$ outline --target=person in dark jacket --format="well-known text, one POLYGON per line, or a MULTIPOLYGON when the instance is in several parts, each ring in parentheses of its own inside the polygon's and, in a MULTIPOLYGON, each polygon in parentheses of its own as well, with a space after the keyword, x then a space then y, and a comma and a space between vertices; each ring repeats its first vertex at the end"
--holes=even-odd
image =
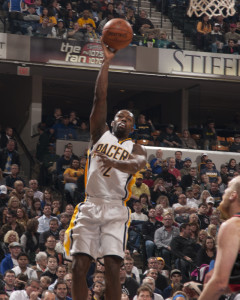
POLYGON ((9 139, 7 143, 7 145, 0 153, 0 167, 3 172, 9 173, 11 170, 11 165, 13 164, 18 164, 16 165, 20 166, 20 160, 18 152, 15 150, 16 144, 15 140, 11 139, 9 139))
POLYGON ((191 231, 189 224, 185 223, 180 225, 180 235, 172 239, 170 246, 173 253, 177 258, 177 265, 179 270, 181 271, 183 279, 183 282, 187 282, 189 279, 189 273, 196 260, 196 253, 197 245, 194 240, 193 241, 190 237, 191 231))

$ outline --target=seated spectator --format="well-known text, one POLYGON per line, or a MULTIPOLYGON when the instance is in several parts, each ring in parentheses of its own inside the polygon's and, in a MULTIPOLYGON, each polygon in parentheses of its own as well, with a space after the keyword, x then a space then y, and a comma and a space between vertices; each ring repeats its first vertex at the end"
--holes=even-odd
POLYGON ((78 13, 75 11, 71 9, 67 9, 66 13, 65 11, 65 17, 61 20, 64 20, 64 23, 66 26, 67 31, 69 31, 73 30, 73 25, 76 21, 77 23, 78 17, 78 13))
MULTIPOLYGON (((48 288, 52 282, 51 278, 48 276, 41 276, 40 279, 41 287, 44 295, 45 290, 46 291, 48 291, 48 288)), ((52 299, 55 300, 55 299, 56 298, 52 299)), ((49 293, 51 292, 50 290, 49 293)), ((55 295, 54 296, 55 298, 55 295)))
POLYGON ((94 28, 92 24, 86 24, 86 32, 84 34, 84 38, 85 42, 93 42, 98 40, 99 38, 99 37, 98 33, 96 33, 94 28))
POLYGON ((160 48, 165 48, 176 49, 180 49, 178 45, 174 42, 173 41, 169 41, 167 38, 167 33, 165 31, 161 31, 160 33, 160 37, 157 41, 157 47, 160 48))
MULTIPOLYGON (((209 120, 207 123, 207 127, 203 130, 203 143, 204 149, 208 150, 211 149, 212 146, 216 145, 217 136, 215 126, 215 122, 213 120, 209 120)), ((215 27, 218 28, 220 27, 215 27)))
POLYGON ((67 39, 67 29, 65 27, 63 19, 58 19, 57 24, 57 26, 54 26, 52 29, 51 33, 51 37, 61 39, 67 39))
POLYGON ((57 107, 55 109, 54 107, 54 111, 53 115, 49 115, 47 118, 46 123, 47 127, 50 128, 56 124, 61 122, 62 116, 62 112, 61 108, 57 107))
POLYGON ((196 261, 197 266, 199 267, 203 264, 207 264, 208 266, 210 263, 212 259, 213 261, 216 257, 216 248, 215 243, 213 238, 208 236, 205 240, 203 245, 201 249, 198 251, 196 261))
POLYGON ((143 183, 144 183, 150 188, 152 188, 154 184, 153 175, 152 177, 153 173, 152 175, 152 171, 149 167, 149 169, 144 170, 143 175, 144 176, 143 183))
MULTIPOLYGON (((51 291, 47 290, 43 290, 42 295, 42 299, 45 300, 55 300, 56 298, 55 299, 55 294, 51 291)), ((42 285, 41 286, 42 288, 42 285)))
POLYGON ((214 224, 210 224, 207 229, 208 236, 213 238, 216 243, 217 240, 217 226, 214 224))
MULTIPOLYGON (((151 299, 156 300, 163 300, 163 297, 158 293, 162 293, 161 292, 160 290, 156 288, 155 283, 155 282, 154 278, 150 277, 145 277, 142 282, 141 288, 144 287, 150 287, 153 292, 153 298, 151 299)), ((136 294, 136 296, 132 299, 134 300, 138 299, 136 294)), ((143 297, 141 296, 140 296, 141 298, 143 297)))
POLYGON ((69 168, 72 162, 73 157, 74 158, 78 159, 77 158, 72 152, 72 149, 67 147, 64 150, 64 154, 58 159, 57 164, 57 174, 59 175, 63 175, 63 174, 67 168, 69 168))
POLYGON ((125 17, 126 21, 128 21, 133 28, 135 25, 136 20, 135 16, 135 12, 133 8, 129 7, 128 6, 127 12, 125 17))
POLYGON ((211 32, 206 35, 206 40, 205 38, 206 46, 206 50, 215 53, 222 52, 222 50, 224 42, 224 38, 221 32, 221 28, 219 23, 215 23, 211 32))
POLYGON ((80 126, 77 132, 78 140, 82 141, 86 141, 89 142, 90 140, 90 135, 89 126, 87 122, 86 121, 82 121, 80 124, 80 126))
POLYGON ((151 208, 148 213, 148 221, 143 224, 142 227, 142 233, 145 243, 146 253, 147 259, 153 256, 154 254, 155 247, 154 240, 154 235, 156 230, 162 226, 162 222, 156 220, 155 215, 156 217, 156 210, 153 208, 151 208))
MULTIPOLYGON (((17 213, 17 209, 21 207, 21 203, 19 199, 20 198, 18 198, 14 195, 12 196, 11 196, 8 202, 8 209, 15 212, 16 213, 17 213)), ((17 186, 16 182, 15 184, 15 188, 17 186)), ((13 191, 15 191, 14 189, 13 191)))
POLYGON ((28 266, 29 262, 29 258, 27 254, 23 252, 21 252, 18 256, 17 258, 18 266, 17 266, 11 269, 14 271, 14 272, 17 277, 20 273, 21 274, 27 275, 29 280, 35 279, 39 279, 38 278, 36 271, 29 267, 28 266))
POLYGON ((198 22, 197 27, 197 47, 199 50, 203 50, 204 49, 205 39, 206 35, 211 32, 212 29, 211 26, 209 19, 210 18, 206 15, 203 15, 202 18, 202 20, 198 22))
POLYGON ((55 27, 53 26, 57 25, 57 20, 55 16, 51 15, 51 14, 48 9, 48 7, 43 7, 42 13, 40 17, 39 23, 41 24, 43 23, 43 19, 46 18, 48 19, 47 26, 50 27, 55 27))
MULTIPOLYGON (((162 291, 167 287, 167 281, 165 277, 158 272, 157 268, 151 268, 146 271, 146 277, 149 277, 154 279, 155 283, 155 288, 156 286, 155 292, 161 295, 162 295, 162 291)), ((157 263, 157 260, 156 261, 157 263)))
POLYGON ((178 203, 173 204, 173 208, 176 222, 181 223, 187 223, 189 218, 189 215, 197 212, 197 205, 192 207, 187 205, 187 199, 185 195, 186 194, 180 194, 178 198, 178 203))
POLYGON ((16 165, 20 166, 20 160, 18 152, 15 150, 16 146, 16 144, 15 140, 11 139, 10 138, 7 142, 7 144, 6 148, 2 149, 0 152, 0 167, 3 172, 7 174, 9 174, 11 171, 11 165, 14 164, 18 164, 16 165))
MULTIPOLYGON (((53 27, 49 26, 49 18, 47 17, 43 17, 42 23, 37 26, 35 36, 42 37, 51 37, 52 32, 52 28, 53 27)), ((47 150, 46 148, 46 152, 47 154, 47 150)))
POLYGON ((40 234, 39 241, 39 247, 41 251, 45 250, 45 244, 49 236, 53 236, 57 239, 55 240, 59 240, 59 223, 57 218, 52 218, 49 222, 49 230, 45 231, 40 234))
POLYGON ((222 52, 228 54, 233 54, 238 55, 239 53, 239 47, 240 46, 236 45, 235 40, 231 39, 230 38, 227 42, 227 45, 223 46, 223 48, 222 52))
POLYGON ((78 23, 80 28, 86 28, 86 24, 92 24, 92 25, 95 30, 96 26, 96 25, 93 19, 90 18, 90 14, 89 10, 84 10, 83 13, 82 17, 78 19, 77 23, 78 23))
POLYGON ((181 174, 179 170, 175 167, 175 159, 174 157, 170 157, 168 160, 168 166, 169 164, 168 172, 173 175, 174 175, 178 182, 182 181, 181 180, 181 174))
POLYGON ((98 300, 99 298, 99 300, 103 298, 101 297, 104 297, 104 293, 105 285, 101 282, 95 282, 92 287, 92 290, 94 299, 98 300))
MULTIPOLYGON (((62 119, 62 122, 54 125, 52 128, 53 132, 54 130, 54 135, 56 139, 71 139, 76 140, 77 136, 76 135, 76 131, 69 123, 70 121, 69 116, 65 115, 62 119)), ((75 33, 72 33, 72 31, 69 32, 68 31, 68 36, 73 38, 76 39, 75 36, 76 38, 75 34, 80 33, 78 28, 75 33)), ((75 25, 78 23, 75 23, 73 32, 74 30, 75 32, 75 25)), ((82 32, 81 35, 82 36, 83 36, 82 32)))
POLYGON ((200 229, 206 229, 209 225, 210 224, 210 220, 208 216, 207 215, 207 205, 203 203, 199 204, 199 207, 197 215, 200 223, 200 229))
POLYGON ((189 224, 185 223, 180 225, 180 235, 173 238, 171 242, 170 246, 174 254, 177 258, 177 265, 182 274, 183 282, 185 282, 189 280, 189 272, 191 269, 191 263, 194 263, 196 259, 196 255, 197 245, 190 237, 191 233, 189 224))
POLYGON ((53 283, 47 288, 51 291, 53 291, 56 285, 59 280, 64 280, 64 278, 67 272, 66 267, 65 265, 60 265, 62 266, 58 266, 56 272, 57 278, 54 283, 53 283))
POLYGON ((29 189, 30 187, 33 191, 34 193, 34 198, 37 198, 41 200, 42 202, 43 198, 43 193, 40 191, 39 190, 38 181, 34 179, 33 179, 29 181, 29 189))
POLYGON ((165 183, 165 187, 167 191, 167 192, 171 192, 173 189, 177 184, 177 180, 175 176, 170 173, 169 172, 169 167, 167 162, 165 160, 162 164, 162 171, 158 177, 163 179, 165 183))
POLYGON ((23 14, 23 21, 21 21, 20 26, 21 33, 24 35, 29 35, 31 36, 35 34, 40 18, 38 14, 37 16, 36 9, 36 8, 34 4, 30 4, 32 5, 29 5, 27 11, 26 10, 23 14))
POLYGON ((168 287, 164 289, 163 293, 164 299, 165 299, 171 296, 172 292, 173 291, 175 286, 179 284, 180 284, 181 280, 182 280, 182 276, 181 271, 177 269, 173 269, 170 273, 170 277, 171 283, 168 287))
MULTIPOLYGON (((0 142, 0 148, 2 149, 6 147, 7 145, 8 140, 11 139, 15 140, 16 141, 14 138, 14 134, 13 129, 12 127, 6 127, 5 131, 1 133, 0 142)), ((17 149, 17 143, 16 145, 16 151, 17 149)))
POLYGON ((166 147, 181 147, 181 141, 179 137, 174 132, 174 125, 170 124, 169 123, 165 129, 165 131, 161 133, 159 137, 157 139, 160 143, 161 146, 166 147))
POLYGON ((186 190, 187 204, 189 207, 193 208, 198 209, 198 205, 200 204, 200 201, 194 198, 193 189, 192 187, 188 187, 186 190))
POLYGON ((221 182, 221 177, 219 171, 213 168, 213 165, 212 160, 208 159, 206 162, 206 167, 205 169, 201 171, 201 175, 203 175, 203 174, 208 176, 209 177, 209 181, 210 183, 215 182, 217 182, 219 185, 221 182))
POLYGON ((29 261, 31 265, 34 265, 35 264, 35 260, 36 252, 39 251, 39 233, 37 232, 38 226, 39 223, 37 219, 29 219, 27 223, 27 227, 26 231, 21 237, 21 243, 23 250, 29 257, 29 261))
POLYGON ((10 201, 8 204, 9 208, 11 207, 16 207, 12 209, 15 210, 17 209, 15 208, 21 207, 21 202, 24 198, 24 193, 25 193, 24 189, 24 185, 22 181, 18 180, 14 182, 14 189, 10 192, 9 196, 10 196, 9 202, 10 201), (14 202, 12 205, 11 198, 19 200, 18 201, 17 205, 15 200, 14 202), (14 203, 14 206, 13 205, 14 203))
POLYGON ((67 204, 65 208, 65 212, 68 214, 70 219, 72 218, 74 212, 74 208, 72 204, 67 204))
POLYGON ((12 164, 11 166, 11 170, 9 175, 6 178, 6 184, 8 191, 10 191, 14 189, 14 183, 18 180, 22 181, 24 184, 24 180, 19 175, 19 166, 16 164, 12 164))
POLYGON ((190 234, 191 239, 193 239, 196 243, 198 239, 199 230, 200 232, 199 224, 196 222, 191 222, 193 223, 189 223, 190 227, 191 235, 190 234))
POLYGON ((197 145, 194 139, 192 138, 191 137, 190 133, 186 128, 184 131, 183 129, 181 140, 182 144, 182 148, 189 149, 197 149, 197 145))
POLYGON ((51 278, 51 283, 54 283, 57 278, 56 272, 58 264, 57 257, 53 256, 48 256, 47 261, 47 267, 46 271, 42 273, 41 278, 44 276, 47 276, 51 278))
POLYGON ((72 273, 67 273, 64 278, 65 283, 66 281, 67 287, 67 296, 70 298, 72 298, 72 273))
POLYGON ((55 249, 56 245, 56 238, 54 236, 50 236, 46 239, 45 246, 45 252, 46 252, 48 256, 53 256, 57 258, 58 264, 60 264, 60 266, 63 262, 63 257, 61 253, 57 253, 55 249))
POLYGON ((122 293, 127 293, 125 294, 129 295, 129 299, 134 299, 132 298, 136 295, 139 285, 136 280, 130 277, 127 277, 125 266, 122 266, 120 269, 120 281, 121 285, 122 293))
POLYGON ((34 4, 36 8, 36 12, 38 16, 39 14, 39 17, 42 13, 43 8, 42 4, 42 0, 34 0, 34 4))
POLYGON ((142 212, 147 215, 150 208, 152 208, 152 206, 151 202, 148 198, 148 195, 146 194, 141 194, 139 198, 139 200, 142 206, 142 212))
POLYGON ((229 33, 230 28, 229 27, 230 24, 227 19, 223 19, 225 18, 221 15, 219 15, 215 17, 215 22, 219 24, 220 26, 220 30, 223 35, 225 35, 228 31, 229 33))
POLYGON ((60 6, 60 3, 56 0, 50 0, 50 2, 48 6, 49 12, 49 13, 51 16, 55 16, 57 18, 62 18, 64 17, 63 12, 63 11, 60 6))
POLYGON ((52 205, 53 199, 53 194, 51 189, 50 188, 46 188, 43 193, 42 203, 42 207, 44 207, 46 204, 51 205, 52 205))
POLYGON ((25 209, 26 208, 20 207, 17 210, 17 223, 22 224, 24 227, 25 229, 27 226, 28 218, 27 213, 25 209))
POLYGON ((21 299, 39 299, 38 297, 40 290, 40 283, 38 279, 33 279, 31 280, 27 280, 25 287, 21 290, 17 290, 11 293, 10 300, 21 299))
MULTIPOLYGON (((39 280, 44 271, 45 272, 47 265, 47 254, 44 252, 38 252, 36 255, 35 259, 36 263, 36 265, 32 267, 36 272, 38 276, 38 278, 39 280)), ((49 283, 50 285, 50 282, 49 283)))
POLYGON ((162 155, 163 157, 163 151, 161 149, 157 149, 159 150, 156 150, 156 154, 155 158, 152 159, 150 163, 150 164, 152 171, 153 174, 160 174, 162 171, 162 166, 163 160, 162 155))
POLYGON ((234 137, 234 141, 230 147, 229 151, 232 152, 240 152, 240 134, 235 134, 234 137))
POLYGON ((29 209, 28 211, 28 215, 29 219, 33 218, 37 218, 41 217, 43 213, 41 207, 41 203, 40 199, 36 198, 34 198, 33 201, 32 205, 29 209))
POLYGON ((65 185, 64 189, 69 192, 72 198, 74 198, 74 192, 77 187, 77 182, 80 176, 82 176, 84 173, 84 169, 80 168, 80 164, 79 160, 75 159, 73 159, 71 163, 71 166, 64 171, 63 176, 65 184, 65 185))
POLYGON ((235 159, 231 158, 229 161, 228 166, 227 164, 228 174, 231 178, 232 177, 234 176, 234 173, 239 171, 239 166, 237 164, 235 159))
POLYGON ((177 227, 173 226, 173 219, 171 215, 169 214, 164 214, 163 219, 163 224, 164 226, 156 230, 154 236, 154 242, 159 251, 160 255, 165 261, 167 266, 171 266, 172 255, 171 250, 170 244, 173 238, 179 235, 179 230, 177 227))
POLYGON ((184 161, 182 159, 182 152, 180 151, 176 151, 175 154, 175 167, 179 170, 181 170, 183 167, 184 161))
POLYGON ((25 229, 22 225, 17 223, 17 215, 15 211, 13 211, 9 210, 7 216, 7 222, 6 224, 2 226, 1 231, 1 235, 4 236, 9 230, 13 230, 17 232, 19 237, 20 238, 25 231, 25 229))
POLYGON ((207 204, 206 200, 207 200, 208 197, 210 197, 210 194, 208 190, 203 190, 200 196, 200 203, 207 204))
POLYGON ((54 288, 54 294, 56 295, 56 299, 66 300, 70 300, 72 299, 67 296, 68 289, 67 291, 67 284, 66 282, 62 280, 58 280, 54 288))
POLYGON ((199 165, 198 166, 198 171, 201 172, 204 168, 205 170, 206 164, 207 159, 208 161, 208 154, 206 153, 202 153, 201 156, 201 161, 199 165))
POLYGON ((132 187, 132 199, 137 200, 139 200, 140 196, 144 193, 144 194, 148 195, 148 200, 152 199, 151 198, 150 195, 150 191, 148 186, 147 185, 143 183, 143 176, 142 174, 138 174, 136 177, 136 181, 134 185, 132 187))
POLYGON ((144 38, 145 37, 143 42, 143 46, 150 48, 158 48, 158 41, 156 37, 156 34, 152 31, 153 32, 148 32, 144 34, 144 38))
POLYGON ((207 175, 203 174, 200 176, 201 178, 200 191, 207 190, 209 190, 211 186, 210 184, 209 177, 207 175))
POLYGON ((43 214, 38 220, 39 224, 38 228, 38 232, 41 233, 49 230, 50 228, 50 220, 55 217, 51 216, 52 211, 51 210, 51 206, 46 204, 43 209, 43 214))
POLYGON ((0 261, 7 255, 5 254, 9 254, 9 245, 14 242, 19 242, 19 237, 16 231, 12 230, 10 230, 4 235, 3 242, 0 242, 0 261))
MULTIPOLYGON (((5 284, 4 289, 6 292, 9 297, 11 294, 15 289, 15 284, 16 276, 14 272, 15 271, 9 270, 8 270, 4 273, 3 278, 5 284)), ((4 299, 2 297, 2 299, 0 298, 2 300, 4 299)), ((6 300, 5 298, 4 300, 6 300)))
POLYGON ((71 219, 70 219, 69 215, 65 212, 64 212, 59 215, 58 216, 59 220, 60 218, 60 223, 61 223, 59 227, 61 229, 65 229, 65 231, 68 227, 71 219))
POLYGON ((191 167, 190 170, 189 174, 183 176, 180 184, 183 189, 184 190, 185 190, 189 187, 190 187, 195 184, 199 184, 199 182, 197 178, 197 169, 195 167, 191 167))
POLYGON ((119 16, 115 9, 114 10, 114 6, 113 3, 108 3, 106 8, 107 9, 103 11, 102 17, 103 19, 106 18, 107 15, 109 14, 113 15, 114 18, 118 18, 119 16))
POLYGON ((14 267, 18 265, 17 258, 21 251, 22 251, 21 246, 18 242, 11 242, 13 243, 9 244, 9 253, 6 254, 4 259, 1 261, 0 268, 0 272, 1 274, 5 274, 6 271, 13 268, 14 267))
POLYGON ((149 29, 153 29, 154 27, 154 26, 150 20, 150 19, 147 18, 147 14, 144 10, 140 10, 139 16, 136 16, 136 20, 133 30, 134 28, 134 32, 138 35, 141 35, 145 33, 145 31, 149 29))
POLYGON ((62 203, 61 205, 61 200, 59 199, 54 199, 52 202, 51 206, 52 208, 52 215, 55 216, 59 216, 60 214, 61 207, 62 203))
POLYGON ((98 2, 94 1, 91 4, 90 14, 90 18, 93 19, 96 25, 97 28, 99 24, 103 17, 102 14, 102 12, 100 11, 98 2))
MULTIPOLYGON (((152 288, 150 286, 146 285, 142 285, 137 291, 137 296, 136 300, 140 300, 145 298, 148 299, 146 298, 152 299, 153 295, 152 288)), ((154 299, 156 300, 155 297, 154 299)))
POLYGON ((166 214, 164 213, 169 213, 173 211, 171 207, 169 205, 169 201, 167 196, 163 195, 162 195, 158 197, 156 203, 157 204, 161 204, 161 205, 163 209, 163 213, 166 214))
POLYGON ((146 119, 145 115, 141 114, 138 116, 138 120, 136 128, 136 140, 140 140, 144 139, 149 141, 148 145, 153 145, 153 138, 151 135, 152 132, 156 130, 155 129, 151 121, 151 120, 146 121, 146 119))
POLYGON ((61 254, 64 255, 64 239, 65 231, 66 231, 65 229, 61 229, 59 232, 59 240, 56 244, 55 248, 56 252, 61 254))

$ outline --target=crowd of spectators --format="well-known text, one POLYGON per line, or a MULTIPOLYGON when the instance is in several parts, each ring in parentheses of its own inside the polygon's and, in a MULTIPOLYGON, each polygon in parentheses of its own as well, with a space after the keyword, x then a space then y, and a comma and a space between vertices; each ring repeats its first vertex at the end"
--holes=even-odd
MULTIPOLYGON (((147 164, 145 168, 137 173, 135 182, 132 187, 132 195, 127 205, 132 209, 129 239, 123 265, 120 272, 120 281, 122 288, 122 300, 142 299, 143 295, 151 299, 176 299, 175 293, 181 294, 184 299, 197 299, 200 294, 205 276, 212 268, 217 251, 217 236, 220 225, 227 217, 218 210, 225 189, 232 178, 239 175, 239 166, 234 158, 222 163, 220 171, 206 153, 202 153, 200 165, 193 166, 191 158, 182 156, 182 152, 178 149, 173 157, 164 157, 164 147, 156 147, 156 154, 147 164), (139 259, 142 263, 136 267, 136 263, 139 259)), ((0 205, 0 299, 39 299, 71 299, 71 262, 65 260, 63 253, 64 234, 74 212, 74 205, 84 199, 84 187, 83 182, 86 156, 79 157, 75 155, 72 143, 67 143, 61 157, 55 154, 55 142, 58 137, 69 138, 81 133, 83 138, 89 141, 89 135, 85 121, 81 121, 73 111, 67 116, 62 117, 61 109, 56 108, 53 115, 48 117, 39 126, 39 139, 36 155, 40 163, 40 175, 43 179, 38 181, 32 178, 24 179, 19 175, 21 164, 12 128, 8 127, 1 135, 0 164, 1 168, 0 205)), ((89 290, 89 300, 104 299, 104 266, 93 261, 87 279, 89 290)), ((184 143, 188 145, 186 134, 181 138, 173 134, 174 127, 170 124, 159 136, 159 142, 164 146, 179 148, 184 143), (168 140, 168 135, 174 135, 175 139, 168 140)), ((137 133, 142 140, 149 137, 154 144, 151 132, 156 130, 152 122, 140 114, 136 125, 137 133)), ((214 124, 209 123, 203 133, 209 138, 215 135, 214 124)), ((197 145, 191 140, 191 148, 196 149, 197 145)))

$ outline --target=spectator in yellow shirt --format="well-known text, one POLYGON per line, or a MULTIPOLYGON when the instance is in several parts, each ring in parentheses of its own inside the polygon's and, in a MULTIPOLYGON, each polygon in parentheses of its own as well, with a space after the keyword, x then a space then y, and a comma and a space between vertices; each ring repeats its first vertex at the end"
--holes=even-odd
POLYGON ((73 160, 70 167, 66 169, 63 175, 64 179, 65 185, 64 189, 68 191, 69 191, 70 194, 73 199, 75 189, 77 188, 77 182, 78 178, 84 174, 84 169, 82 168, 80 168, 80 163, 78 159, 73 159, 73 160))
POLYGON ((132 199, 139 200, 140 195, 145 194, 148 196, 148 200, 150 201, 150 192, 149 187, 145 184, 143 182, 143 176, 142 174, 138 174, 136 178, 136 181, 132 188, 132 199))
POLYGON ((87 24, 92 24, 93 28, 96 29, 96 26, 94 20, 90 18, 90 14, 89 10, 85 10, 83 11, 83 15, 82 17, 77 20, 79 21, 77 21, 80 27, 81 28, 85 28, 87 24))

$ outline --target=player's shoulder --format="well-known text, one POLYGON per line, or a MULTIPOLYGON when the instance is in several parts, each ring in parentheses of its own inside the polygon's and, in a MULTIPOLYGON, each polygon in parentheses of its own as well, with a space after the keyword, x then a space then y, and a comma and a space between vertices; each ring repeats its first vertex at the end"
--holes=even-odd
POLYGON ((229 234, 231 231, 231 233, 235 231, 236 229, 240 230, 240 218, 238 217, 233 217, 229 219, 223 223, 221 225, 220 229, 222 234, 229 234))

